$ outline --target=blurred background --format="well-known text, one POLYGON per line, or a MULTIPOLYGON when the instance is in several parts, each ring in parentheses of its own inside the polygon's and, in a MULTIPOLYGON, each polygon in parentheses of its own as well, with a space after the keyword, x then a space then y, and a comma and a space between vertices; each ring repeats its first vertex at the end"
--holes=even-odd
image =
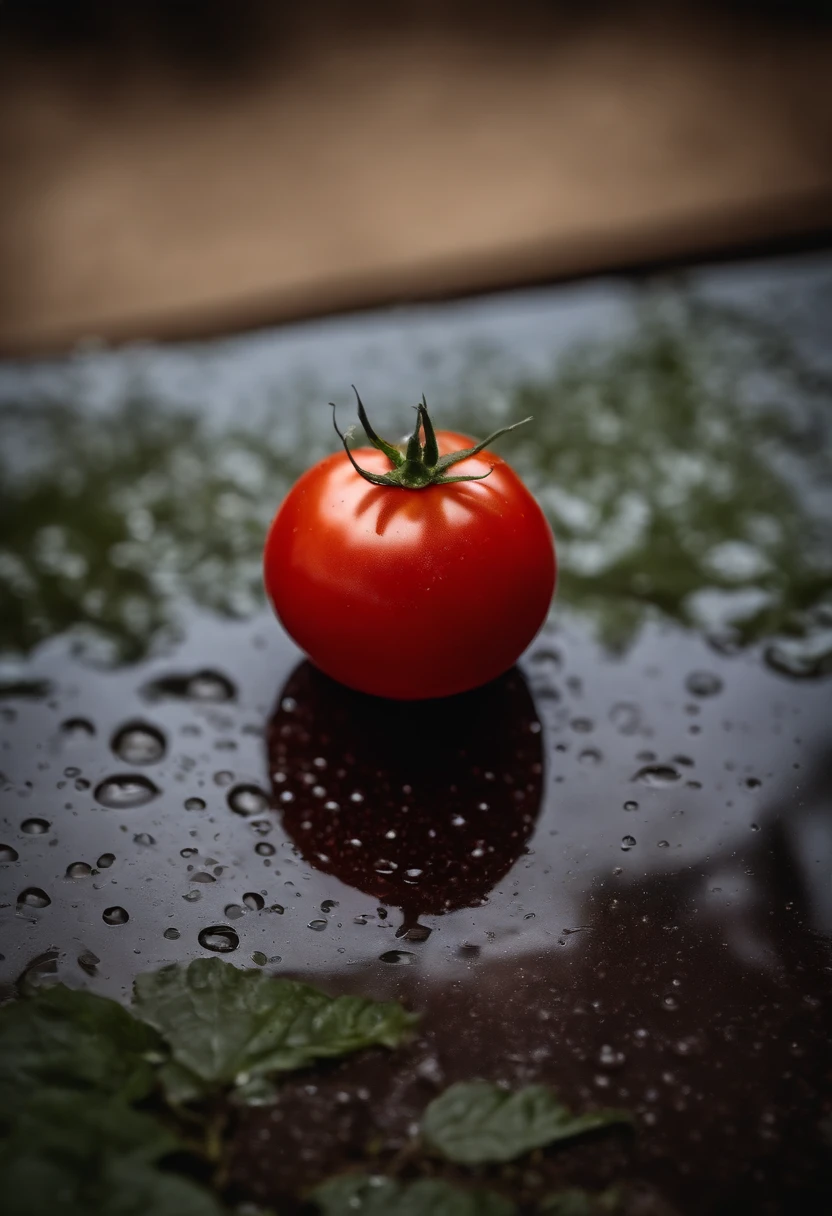
POLYGON ((103 0, 5 0, 0 18, 0 349, 13 353, 52 351, 89 337, 113 339, 202 335, 360 306, 432 297, 740 250, 816 242, 828 232, 832 215, 832 5, 823 1, 659 3, 535 0, 491 5, 458 0, 271 3, 267 0, 156 0, 110 4, 103 0))

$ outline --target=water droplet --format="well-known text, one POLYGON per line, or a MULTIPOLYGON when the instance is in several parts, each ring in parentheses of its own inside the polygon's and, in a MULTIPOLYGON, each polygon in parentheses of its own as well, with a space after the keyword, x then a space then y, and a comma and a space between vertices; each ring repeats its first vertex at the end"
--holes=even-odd
POLYGON ((258 843, 255 847, 255 852, 261 856, 272 856, 275 852, 275 846, 268 842, 263 841, 258 843))
POLYGON ((619 866, 615 866, 612 871, 613 876, 618 876, 622 874, 624 870, 619 866))
POLYGON ((755 823, 751 823, 750 828, 751 830, 756 832, 760 830, 760 829, 759 825, 755 823))
POLYGON ((723 682, 719 676, 714 673, 703 671, 694 671, 689 674, 685 681, 685 687, 691 694, 700 697, 710 697, 718 694, 723 689, 723 682))
POLYGON ((418 956, 412 952, 397 950, 390 950, 383 953, 379 956, 379 960, 387 964, 404 966, 418 964, 418 956))
POLYGON ((139 833, 133 835, 133 842, 139 846, 148 847, 154 846, 156 842, 154 837, 148 833, 139 833))
POLYGON ((114 754, 129 765, 140 765, 156 763, 164 757, 166 750, 166 742, 163 733, 152 725, 142 721, 133 721, 124 725, 114 734, 110 745, 114 754))
POLYGON ((283 906, 277 903, 270 905, 269 910, 270 912, 281 915, 284 914, 285 910, 283 906))
POLYGON ((579 717, 572 720, 571 724, 571 728, 578 733, 590 733, 594 728, 594 724, 591 719, 583 717, 579 717))
POLYGON ((89 864, 81 862, 72 863, 67 867, 66 876, 72 879, 87 877, 91 875, 92 870, 89 864))
POLYGON ((556 670, 561 668, 563 660, 560 651, 554 648, 548 647, 543 647, 534 651, 530 657, 531 662, 537 665, 546 665, 556 670))
POLYGON ((130 809, 145 805, 157 797, 160 791, 150 779, 142 775, 125 774, 112 776, 99 783, 94 792, 94 797, 101 805, 110 809, 130 809))
POLYGON ((620 1068, 627 1061, 624 1053, 614 1048, 610 1044, 606 1044, 601 1047, 598 1058, 598 1062, 600 1066, 611 1070, 620 1068))
POLYGON ((749 789, 755 789, 760 787, 762 783, 760 779, 755 777, 748 777, 745 782, 745 786, 749 789))
POLYGON ((77 962, 80 968, 87 974, 91 976, 95 975, 97 966, 101 961, 99 957, 89 950, 83 950, 77 957, 77 962))
POLYGON ((640 727, 640 709, 635 703, 622 701, 613 705, 610 711, 609 716, 611 722, 619 733, 623 735, 634 735, 640 727))
POLYGON ((115 860, 115 855, 111 853, 103 853, 97 860, 96 864, 98 869, 105 869, 110 867, 115 860))
POLYGON ((255 951, 251 956, 252 961, 259 966, 265 966, 268 961, 267 957, 263 952, 255 951))
POLYGON ((259 911, 263 909, 265 905, 265 899, 259 893, 253 892, 248 892, 243 895, 242 899, 244 906, 250 910, 259 911))
POLYGON ((598 749, 592 748, 588 748, 581 751, 578 758, 580 763, 586 766, 598 766, 602 761, 602 754, 598 749))
POLYGON ((328 914, 334 910, 338 905, 338 901, 327 899, 321 902, 321 911, 326 914, 328 914))
POLYGON ((622 851, 627 851, 636 845, 636 839, 631 835, 624 835, 621 840, 621 847, 622 851))
POLYGON ((815 679, 828 675, 832 667, 832 651, 825 639, 828 635, 815 636, 809 635, 808 637, 780 642, 767 647, 764 652, 764 661, 771 670, 794 679, 815 679))
POLYGON ((186 695, 191 699, 202 701, 219 702, 231 700, 236 696, 236 689, 231 680, 215 670, 205 669, 194 674, 188 679, 186 695))
POLYGON ((639 810, 639 803, 633 800, 627 800, 623 805, 623 809, 628 812, 633 812, 639 810))
POLYGON ((428 940, 432 932, 431 928, 417 923, 406 928, 403 926, 397 931, 396 936, 406 941, 414 943, 422 943, 428 940))
POLYGON ((206 806, 206 802, 202 798, 196 797, 191 797, 185 800, 184 805, 185 809, 189 811, 203 810, 206 806))
POLYGON ((81 743, 95 736, 96 732, 94 724, 89 720, 82 718, 71 718, 62 723, 60 729, 63 742, 71 744, 76 743, 81 743))
POLYGON ((206 884, 212 883, 216 881, 214 876, 205 872, 197 872, 191 876, 190 881, 195 883, 206 884))
POLYGON ((231 952, 239 946, 239 936, 231 927, 220 925, 202 929, 198 935, 198 941, 203 948, 216 952, 224 953, 231 952))
POLYGON ((268 810, 269 804, 267 795, 258 786, 251 784, 240 784, 230 790, 227 799, 230 809, 241 816, 249 816, 258 815, 268 810))
POLYGON ((199 901, 201 898, 201 892, 197 890, 192 890, 185 893, 182 897, 186 902, 193 903, 199 901))
POLYGON ((18 905, 41 909, 47 907, 51 904, 51 899, 41 888, 33 887, 29 887, 22 891, 18 896, 17 901, 18 905))
POLYGON ((235 904, 227 904, 224 909, 224 913, 228 919, 236 920, 244 915, 244 909, 242 906, 235 904))
POLYGON ((205 703, 218 703, 233 700, 236 696, 236 689, 233 683, 221 673, 212 669, 204 669, 190 674, 173 674, 158 679, 145 686, 143 690, 145 696, 153 700, 165 697, 193 700, 205 703))
POLYGON ((309 928, 317 932, 321 932, 327 928, 328 922, 323 919, 314 919, 307 924, 309 928))
POLYGON ((218 786, 222 788, 229 786, 234 781, 234 775, 231 771, 225 770, 220 770, 214 774, 214 783, 218 786))
POLYGON ((666 840, 659 840, 657 843, 657 847, 662 848, 668 848, 670 843, 666 840))
POLYGON ((639 769, 631 779, 652 787, 666 787, 680 780, 681 775, 678 770, 668 765, 662 765, 648 764, 639 769))
POLYGON ((11 845, 0 844, 0 863, 10 863, 18 860, 19 854, 11 845))
POLYGON ((178 929, 171 927, 164 930, 163 937, 168 940, 178 940, 181 935, 178 929))
POLYGON ((122 925, 128 922, 129 916, 127 912, 123 907, 117 906, 106 908, 101 917, 107 925, 122 925))
POLYGON ((40 818, 28 818, 21 823, 21 829, 24 833, 34 835, 44 834, 49 830, 51 825, 47 820, 40 818))

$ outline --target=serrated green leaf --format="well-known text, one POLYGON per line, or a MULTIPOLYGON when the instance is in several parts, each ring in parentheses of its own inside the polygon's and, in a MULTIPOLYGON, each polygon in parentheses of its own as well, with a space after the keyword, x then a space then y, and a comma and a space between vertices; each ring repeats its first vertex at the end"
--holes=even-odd
POLYGON ((152 1029, 115 1002, 93 994, 57 985, 38 991, 36 995, 9 1004, 0 1009, 0 1111, 10 1113, 21 1097, 40 1085, 91 1090, 132 1100, 144 1097, 154 1085, 155 1071, 150 1059, 163 1050, 160 1038, 152 1029))
POLYGON ((374 1044, 395 1047, 405 1039, 417 1019, 396 1002, 380 1003, 354 996, 331 997, 315 988, 293 980, 271 978, 256 970, 240 970, 220 959, 197 959, 188 966, 172 965, 139 977, 135 984, 136 1012, 160 1032, 172 1051, 171 1065, 161 1071, 171 1101, 189 1101, 222 1086, 247 1086, 254 1077, 301 1068, 316 1060, 337 1057, 374 1044))
POLYGON ((422 1120, 422 1132, 425 1142, 452 1162, 469 1165, 510 1161, 533 1149, 615 1123, 630 1122, 630 1117, 625 1111, 601 1110, 575 1116, 558 1098, 554 1090, 542 1085, 532 1085, 512 1093, 488 1082, 473 1081, 454 1084, 427 1107, 422 1120))
POLYGON ((22 1105, 0 1153, 0 1187, 4 1216, 179 1216, 221 1216, 221 1208, 211 1194, 189 1180, 157 1169, 157 1161, 182 1147, 178 1139, 152 1116, 133 1110, 119 1098, 92 1091, 43 1089, 21 1096, 22 1105))
POLYGON ((368 1216, 514 1216, 516 1209, 512 1203, 501 1196, 485 1190, 464 1190, 439 1179, 423 1179, 408 1183, 384 1177, 359 1174, 346 1174, 329 1180, 313 1190, 311 1197, 323 1216, 352 1216, 355 1212, 368 1216))

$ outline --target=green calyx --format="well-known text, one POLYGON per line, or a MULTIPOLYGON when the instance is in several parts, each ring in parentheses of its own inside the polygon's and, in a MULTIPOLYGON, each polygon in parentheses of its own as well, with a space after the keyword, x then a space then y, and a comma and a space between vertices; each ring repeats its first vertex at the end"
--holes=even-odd
POLYGON ((433 424, 429 416, 424 394, 420 404, 416 405, 417 417, 415 428, 407 443, 399 447, 389 443, 379 437, 371 426, 357 389, 352 385, 357 401, 359 419, 370 443, 390 460, 392 468, 387 474, 378 474, 359 467, 348 444, 356 429, 350 426, 345 434, 339 429, 335 416, 335 406, 332 402, 333 424, 351 463, 360 476, 372 484, 414 490, 430 486, 481 480, 489 476, 492 469, 481 475, 446 476, 447 470, 465 459, 476 455, 501 436, 532 420, 527 418, 510 426, 499 429, 473 447, 440 456, 433 424))

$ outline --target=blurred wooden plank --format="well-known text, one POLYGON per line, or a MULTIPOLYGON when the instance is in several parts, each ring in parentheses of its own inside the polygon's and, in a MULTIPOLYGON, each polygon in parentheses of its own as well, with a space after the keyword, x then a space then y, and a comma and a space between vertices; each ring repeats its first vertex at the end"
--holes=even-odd
POLYGON ((0 53, 0 348, 8 352, 48 351, 94 334, 112 340, 197 334, 385 301, 484 288, 698 253, 831 227, 832 209, 832 36, 827 32, 676 12, 674 18, 603 19, 513 27, 511 40, 493 29, 476 36, 432 20, 408 28, 295 25, 288 45, 265 46, 254 71, 189 77, 147 55, 113 64, 101 52, 39 58, 17 49, 0 53))

